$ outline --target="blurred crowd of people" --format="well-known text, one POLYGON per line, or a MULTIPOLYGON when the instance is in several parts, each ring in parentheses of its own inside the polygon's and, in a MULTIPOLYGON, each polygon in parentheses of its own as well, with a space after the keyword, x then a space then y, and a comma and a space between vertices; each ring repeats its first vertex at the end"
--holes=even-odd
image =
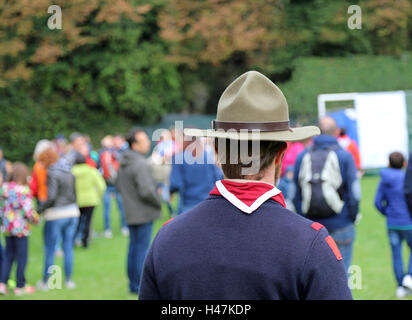
MULTIPOLYGON (((124 136, 120 134, 103 136, 100 149, 94 150, 90 138, 82 133, 72 133, 68 140, 61 134, 51 141, 45 139, 38 142, 33 153, 34 165, 31 171, 21 162, 12 163, 6 160, 0 147, 0 208, 1 230, 5 238, 5 249, 0 240, 0 294, 8 294, 8 285, 13 263, 17 263, 15 295, 35 293, 35 287, 26 284, 25 271, 28 255, 28 239, 33 224, 43 223, 44 255, 43 275, 37 284, 37 290, 49 290, 48 281, 55 256, 64 256, 65 286, 70 289, 76 287, 73 277, 74 246, 88 248, 92 238, 99 236, 93 229, 93 212, 97 206, 102 205, 103 221, 102 236, 109 239, 113 237, 111 219, 112 199, 116 203, 120 222, 121 234, 130 238, 126 256, 129 292, 138 294, 145 256, 150 245, 154 221, 162 216, 163 206, 163 218, 172 217, 186 212, 207 198, 217 181, 224 179, 221 167, 214 163, 216 156, 213 142, 205 138, 183 137, 183 133, 173 130, 163 130, 153 149, 151 141, 142 128, 133 128, 124 136), (178 155, 181 162, 176 161, 178 155)), ((363 175, 359 152, 356 142, 347 136, 344 128, 338 128, 332 118, 326 117, 319 122, 321 135, 313 138, 287 143, 277 187, 282 191, 286 207, 326 227, 336 242, 348 272, 351 264, 356 222, 359 218, 360 185, 359 178, 363 175)), ((410 293, 406 287, 412 287, 412 276, 404 275, 400 243, 405 240, 412 249, 412 220, 408 210, 412 210, 412 188, 407 182, 403 190, 404 181, 412 181, 412 165, 406 171, 411 177, 406 179, 402 168, 407 164, 403 155, 395 152, 389 156, 389 168, 383 170, 375 201, 376 208, 387 217, 389 237, 393 254, 393 267, 398 285, 397 296, 402 297, 410 293), (409 193, 405 199, 404 192, 409 193)), ((408 273, 412 274, 412 261, 408 273)))
POLYGON ((6 245, 3 249, 0 237, 0 294, 8 294, 7 286, 13 262, 17 263, 17 282, 14 291, 17 295, 35 292, 35 287, 27 285, 24 274, 28 255, 28 238, 31 233, 31 225, 43 221, 44 263, 42 278, 37 284, 37 290, 48 290, 48 279, 56 256, 64 256, 65 287, 74 289, 76 285, 72 278, 75 246, 89 248, 91 238, 98 237, 98 233, 93 229, 93 212, 97 206, 102 205, 103 219, 102 236, 109 239, 113 237, 111 218, 112 201, 117 205, 122 235, 130 238, 127 256, 129 287, 130 293, 138 293, 140 276, 144 258, 151 239, 153 221, 161 216, 161 206, 163 202, 166 215, 174 216, 188 210, 207 197, 216 180, 223 178, 222 172, 214 163, 203 165, 189 165, 190 159, 214 157, 213 150, 205 139, 196 142, 196 148, 187 153, 187 147, 195 140, 182 139, 182 143, 176 140, 174 130, 164 130, 149 157, 151 142, 143 129, 133 128, 124 136, 120 134, 103 136, 100 149, 94 150, 89 136, 75 132, 66 139, 63 135, 59 135, 53 140, 41 140, 37 143, 33 154, 34 164, 31 172, 25 164, 19 162, 13 163, 5 159, 0 148, 0 218, 6 245), (173 164, 173 159, 177 153, 186 153, 182 166, 173 164), (177 206, 172 205, 175 193, 179 194, 177 206))

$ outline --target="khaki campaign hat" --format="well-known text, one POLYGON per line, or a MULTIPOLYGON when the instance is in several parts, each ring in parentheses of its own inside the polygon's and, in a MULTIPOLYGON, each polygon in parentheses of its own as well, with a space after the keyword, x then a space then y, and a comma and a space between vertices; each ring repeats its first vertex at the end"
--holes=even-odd
POLYGON ((256 71, 250 71, 243 74, 233 81, 225 90, 220 98, 218 103, 216 120, 212 120, 212 129, 205 130, 190 128, 184 129, 184 134, 188 136, 201 137, 222 138, 238 140, 290 141, 297 141, 306 139, 320 134, 319 128, 315 126, 309 126, 294 128, 290 128, 289 123, 289 116, 288 105, 285 97, 282 92, 272 81, 262 74, 256 71))

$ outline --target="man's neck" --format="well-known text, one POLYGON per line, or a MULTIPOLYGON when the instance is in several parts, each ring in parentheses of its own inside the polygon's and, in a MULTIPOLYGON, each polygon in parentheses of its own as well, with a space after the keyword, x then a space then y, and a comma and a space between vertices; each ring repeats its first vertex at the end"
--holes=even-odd
POLYGON ((251 183, 249 182, 256 183, 264 183, 269 184, 274 186, 274 183, 272 182, 260 180, 246 179, 230 179, 225 177, 225 180, 228 180, 240 183, 251 183))
POLYGON ((268 168, 269 170, 266 170, 265 174, 257 179, 256 180, 256 176, 245 176, 245 178, 243 179, 236 179, 241 182, 242 182, 242 180, 246 182, 258 182, 267 183, 275 186, 276 185, 275 180, 275 170, 271 170, 272 169, 268 168))
POLYGON ((143 157, 145 157, 145 153, 143 152, 139 149, 132 149, 133 151, 143 157))
POLYGON ((268 183, 274 185, 275 185, 275 181, 274 176, 270 177, 265 177, 267 176, 263 177, 260 181, 259 179, 260 182, 268 183))

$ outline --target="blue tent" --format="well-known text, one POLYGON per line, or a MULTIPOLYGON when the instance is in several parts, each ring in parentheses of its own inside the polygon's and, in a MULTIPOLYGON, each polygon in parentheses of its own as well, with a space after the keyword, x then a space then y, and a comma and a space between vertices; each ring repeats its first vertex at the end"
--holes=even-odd
POLYGON ((357 144, 359 144, 358 137, 357 129, 357 125, 355 109, 344 109, 340 110, 331 112, 328 112, 328 115, 335 119, 336 122, 339 128, 345 128, 348 136, 352 139, 356 141, 357 144))

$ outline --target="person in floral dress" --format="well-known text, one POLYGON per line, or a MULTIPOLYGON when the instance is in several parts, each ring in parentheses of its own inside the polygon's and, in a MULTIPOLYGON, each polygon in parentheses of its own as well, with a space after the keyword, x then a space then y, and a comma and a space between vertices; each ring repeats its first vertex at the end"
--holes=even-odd
POLYGON ((28 258, 28 237, 31 232, 31 228, 30 224, 37 224, 39 221, 39 214, 34 210, 32 201, 33 197, 27 182, 27 178, 29 174, 27 166, 22 163, 15 163, 9 181, 4 183, 0 187, 0 210, 1 230, 5 236, 6 244, 5 251, 0 279, 0 294, 8 294, 6 285, 8 282, 12 266, 15 260, 17 263, 16 277, 17 282, 14 292, 17 295, 35 292, 34 287, 26 285, 25 274, 25 269, 28 258))

